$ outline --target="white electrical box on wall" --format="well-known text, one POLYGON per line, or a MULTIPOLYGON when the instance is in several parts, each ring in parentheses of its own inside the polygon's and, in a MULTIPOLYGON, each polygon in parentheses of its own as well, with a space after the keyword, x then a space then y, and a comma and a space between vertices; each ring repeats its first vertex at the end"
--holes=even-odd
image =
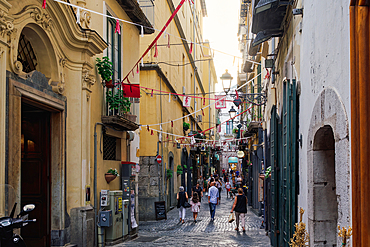
POLYGON ((109 190, 101 190, 100 200, 101 198, 100 203, 101 207, 104 207, 109 206, 109 190))

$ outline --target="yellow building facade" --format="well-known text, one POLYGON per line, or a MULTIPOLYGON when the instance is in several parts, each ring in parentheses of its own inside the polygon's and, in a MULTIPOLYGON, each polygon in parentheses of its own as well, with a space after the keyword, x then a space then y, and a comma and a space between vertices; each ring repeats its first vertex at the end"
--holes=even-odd
MULTIPOLYGON (((46 0, 46 9, 42 8, 43 0, 16 1, 12 0, 1 0, 0 59, 0 184, 10 184, 18 195, 20 205, 31 203, 36 205, 35 211, 31 213, 30 218, 37 218, 37 223, 22 230, 22 236, 30 246, 64 246, 69 243, 85 246, 93 246, 96 240, 95 215, 99 209, 99 193, 101 189, 116 190, 121 189, 121 179, 116 179, 108 184, 104 175, 110 167, 120 172, 122 161, 131 161, 130 146, 131 135, 138 135, 127 131, 136 131, 139 126, 136 121, 108 109, 105 98, 106 90, 95 67, 97 57, 108 56, 113 63, 113 78, 116 83, 129 71, 140 56, 140 27, 119 21, 121 34, 115 33, 116 18, 143 25, 145 34, 152 33, 151 23, 141 9, 138 1, 99 1, 71 0, 69 5, 51 0, 46 0), (32 234, 32 228, 38 229, 38 234, 32 234), (110 142, 112 146, 105 146, 110 142)), ((8 200, 1 200, 0 216, 7 215, 8 200)), ((137 114, 138 104, 132 100, 130 112, 137 114)), ((139 76, 132 81, 139 83, 139 76)))
MULTIPOLYGON (((209 48, 209 43, 203 42, 203 18, 207 14, 204 0, 197 0, 194 5, 186 1, 157 43, 158 57, 154 47, 144 58, 140 73, 140 85, 146 88, 141 90, 140 107, 140 150, 139 199, 140 220, 150 220, 155 218, 154 207, 154 201, 165 201, 167 209, 176 205, 176 193, 182 184, 190 194, 193 186, 199 176, 203 175, 208 159, 205 154, 195 147, 189 146, 189 140, 180 139, 193 131, 199 132, 214 126, 215 120, 215 114, 214 101, 205 98, 214 97, 207 92, 213 91, 215 83, 217 83, 212 54, 209 48), (184 95, 191 96, 190 107, 183 107, 184 95), (183 122, 190 123, 190 129, 185 132, 183 128, 183 122), (156 155, 162 156, 162 162, 156 162, 156 155), (184 171, 178 173, 178 166, 184 171)), ((180 2, 169 0, 155 3, 155 28, 160 31, 166 22, 180 2)), ((158 33, 144 37, 141 44, 141 50, 144 51, 158 33)), ((206 139, 213 138, 215 129, 206 132, 206 139)))

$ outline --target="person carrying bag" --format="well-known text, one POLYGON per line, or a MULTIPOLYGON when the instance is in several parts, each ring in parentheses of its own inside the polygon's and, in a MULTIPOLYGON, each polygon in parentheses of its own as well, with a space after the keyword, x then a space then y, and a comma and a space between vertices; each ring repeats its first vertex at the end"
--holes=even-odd
POLYGON ((239 231, 239 217, 241 217, 242 225, 243 232, 245 232, 245 215, 247 212, 247 198, 243 193, 243 189, 241 188, 238 189, 238 194, 235 198, 235 199, 231 212, 232 214, 235 209, 236 221, 236 226, 235 230, 238 231, 239 231))
POLYGON ((184 218, 185 220, 186 208, 191 206, 188 202, 188 197, 187 192, 184 191, 184 187, 182 186, 179 187, 179 192, 177 195, 177 201, 178 199, 177 207, 179 210, 179 214, 180 222, 185 223, 184 218))

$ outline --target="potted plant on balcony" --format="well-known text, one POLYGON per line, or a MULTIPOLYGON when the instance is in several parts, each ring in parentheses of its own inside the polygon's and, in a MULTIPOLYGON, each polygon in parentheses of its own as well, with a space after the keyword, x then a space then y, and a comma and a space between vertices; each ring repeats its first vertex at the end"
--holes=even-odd
POLYGON ((118 110, 121 112, 120 113, 124 114, 130 111, 131 102, 130 102, 129 98, 123 97, 123 92, 122 90, 118 90, 115 92, 111 91, 107 91, 106 94, 106 100, 109 106, 109 109, 112 110, 118 110))
POLYGON ((105 179, 108 184, 112 181, 118 176, 119 176, 117 169, 110 168, 106 174, 105 172, 105 179))
POLYGON ((190 124, 184 121, 183 124, 183 130, 186 131, 190 128, 190 124))
POLYGON ((110 62, 108 57, 103 57, 102 60, 99 58, 96 59, 97 63, 96 64, 98 71, 103 81, 103 85, 104 85, 108 88, 114 88, 114 85, 112 81, 113 69, 112 62, 110 62))

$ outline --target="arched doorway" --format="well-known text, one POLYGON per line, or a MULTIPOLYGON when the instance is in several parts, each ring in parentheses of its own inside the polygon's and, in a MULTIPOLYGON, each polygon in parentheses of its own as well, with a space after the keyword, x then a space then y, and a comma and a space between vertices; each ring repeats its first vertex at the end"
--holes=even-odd
POLYGON ((336 246, 337 242, 337 233, 338 207, 336 191, 335 170, 335 143, 333 129, 328 124, 318 129, 314 137, 313 150, 313 181, 314 217, 313 221, 314 233, 314 245, 332 246, 336 246))
POLYGON ((169 198, 168 203, 169 201, 169 206, 173 206, 175 204, 174 189, 174 178, 176 175, 175 171, 174 170, 174 157, 172 152, 169 153, 168 164, 168 169, 170 169, 173 173, 172 177, 170 179, 169 177, 168 190, 169 198))
MULTIPOLYGON (((337 225, 346 226, 351 225, 350 212, 350 166, 349 159, 350 155, 349 146, 349 124, 345 105, 336 90, 331 88, 325 88, 318 97, 312 110, 312 114, 307 136, 307 168, 301 166, 300 178, 307 176, 307 206, 306 204, 308 221, 308 229, 310 236, 310 246, 340 246, 341 243, 337 237, 337 225), (308 173, 303 173, 306 168, 308 173)), ((303 205, 306 203, 303 199, 303 205)))

